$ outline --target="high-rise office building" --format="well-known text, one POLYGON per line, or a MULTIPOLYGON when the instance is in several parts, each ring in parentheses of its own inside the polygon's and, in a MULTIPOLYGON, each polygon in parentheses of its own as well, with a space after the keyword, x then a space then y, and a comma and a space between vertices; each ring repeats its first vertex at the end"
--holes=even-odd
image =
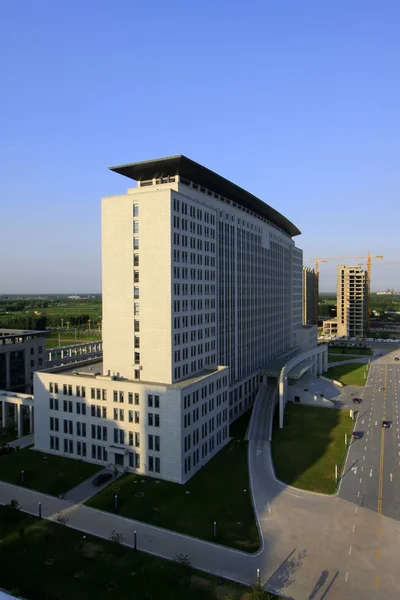
POLYGON ((38 396, 41 410, 35 410, 39 426, 35 425, 35 443, 38 448, 105 463, 114 463, 134 471, 184 483, 228 442, 228 426, 253 403, 261 377, 262 366, 297 347, 296 335, 302 327, 302 251, 295 247, 293 237, 301 233, 288 219, 253 195, 183 155, 115 167, 111 170, 138 182, 122 195, 102 199, 103 361, 76 368, 61 367, 38 374, 35 390, 35 405, 38 396), (56 408, 65 412, 62 431, 56 408), (49 417, 53 418, 53 429, 48 430, 49 417))
POLYGON ((367 301, 369 290, 368 274, 360 265, 354 266, 339 265, 337 268, 337 335, 340 337, 365 337, 367 325, 367 301))
POLYGON ((318 319, 318 276, 313 268, 303 267, 303 324, 313 324, 317 325, 318 319))

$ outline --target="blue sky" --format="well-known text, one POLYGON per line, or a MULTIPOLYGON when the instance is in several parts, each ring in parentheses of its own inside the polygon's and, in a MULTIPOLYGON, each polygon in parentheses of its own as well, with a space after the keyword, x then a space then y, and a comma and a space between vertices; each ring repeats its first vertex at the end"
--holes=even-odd
MULTIPOLYGON (((232 1, 198 0, 114 0, 71 0, 67 2, 11 0, 3 3, 0 25, 1 72, 0 218, 1 230, 0 293, 100 292, 101 288, 100 197, 124 192, 130 181, 109 171, 107 166, 183 153, 254 193, 292 220, 304 232, 295 241, 304 251, 304 257, 365 256, 368 250, 388 261, 400 260, 398 237, 399 222, 400 92, 399 66, 400 46, 400 5, 398 1, 340 0, 333 1, 265 0, 232 1)), ((372 289, 400 286, 400 265, 380 265, 373 268, 372 289)), ((321 291, 334 291, 337 260, 321 266, 321 291)))

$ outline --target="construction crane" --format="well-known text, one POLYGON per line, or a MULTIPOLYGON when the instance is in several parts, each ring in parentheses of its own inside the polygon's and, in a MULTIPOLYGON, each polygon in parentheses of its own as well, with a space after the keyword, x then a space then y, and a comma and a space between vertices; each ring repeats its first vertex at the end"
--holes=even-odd
POLYGON ((342 256, 336 257, 314 258, 305 262, 310 262, 315 261, 315 267, 317 278, 317 290, 318 288, 318 266, 320 262, 326 262, 330 260, 358 259, 366 260, 367 264, 368 285, 367 302, 367 330, 370 326, 370 289, 371 273, 372 259, 378 259, 383 260, 383 255, 372 255, 368 249, 368 256, 342 256))

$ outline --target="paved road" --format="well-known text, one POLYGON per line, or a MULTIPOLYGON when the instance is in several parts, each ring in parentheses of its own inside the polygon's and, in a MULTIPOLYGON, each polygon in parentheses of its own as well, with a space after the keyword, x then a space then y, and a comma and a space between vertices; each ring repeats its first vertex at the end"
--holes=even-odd
MULTIPOLYGON (((75 504, 79 503, 83 503, 98 493, 116 480, 114 475, 114 471, 110 468, 105 468, 101 470, 95 475, 103 473, 109 473, 114 477, 106 483, 101 486, 95 486, 92 482, 94 478, 93 474, 90 478, 89 478, 84 481, 74 488, 70 490, 62 497, 66 500, 73 502, 75 504)), ((117 473, 117 478, 121 477, 123 473, 121 471, 117 473)))
POLYGON ((395 352, 376 360, 371 366, 367 384, 362 395, 363 402, 360 408, 356 429, 362 434, 362 439, 351 441, 348 464, 351 468, 346 474, 343 480, 340 492, 340 496, 361 506, 400 521, 400 439, 398 409, 398 395, 400 388, 400 365, 394 361, 395 352), (382 420, 389 420, 393 423, 391 429, 382 429, 382 420))
MULTIPOLYGON (((335 600, 375 598, 381 600, 400 597, 400 579, 397 572, 400 525, 393 520, 339 496, 332 497, 309 493, 286 486, 275 479, 271 460, 270 447, 266 433, 262 431, 268 411, 263 404, 271 402, 271 391, 265 391, 265 397, 257 401, 254 411, 254 424, 250 430, 252 437, 249 448, 249 462, 256 510, 266 545, 262 555, 263 560, 262 575, 271 591, 282 592, 298 600, 335 600)), ((352 467, 351 452, 345 468, 352 467)))

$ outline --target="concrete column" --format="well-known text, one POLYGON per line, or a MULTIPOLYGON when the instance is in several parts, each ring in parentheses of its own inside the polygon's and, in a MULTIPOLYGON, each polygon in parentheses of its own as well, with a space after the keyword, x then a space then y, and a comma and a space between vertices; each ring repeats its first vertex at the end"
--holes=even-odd
POLYGON ((33 412, 34 408, 31 406, 29 406, 29 433, 33 433, 33 412))
POLYGON ((15 404, 15 408, 16 420, 17 428, 18 434, 17 432, 18 438, 21 437, 22 437, 22 411, 20 405, 15 404))
POLYGON ((284 367, 280 373, 279 382, 279 428, 283 428, 284 416, 284 410, 286 402, 287 388, 287 383, 286 368, 284 367))

